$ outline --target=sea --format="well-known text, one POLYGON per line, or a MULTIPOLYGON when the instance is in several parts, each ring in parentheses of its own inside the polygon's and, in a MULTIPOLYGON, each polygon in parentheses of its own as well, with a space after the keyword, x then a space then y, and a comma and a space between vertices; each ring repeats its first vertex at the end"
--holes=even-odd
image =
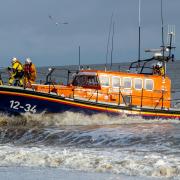
MULTIPOLYGON (((0 180, 62 180, 127 180, 138 180, 169 179, 180 180, 180 121, 176 119, 152 119, 146 120, 142 118, 138 117, 117 116, 113 117, 102 114, 98 114, 89 116, 79 113, 66 112, 60 114, 48 115, 44 113, 38 114, 24 114, 21 116, 8 116, 2 113, 0 115, 0 180)), ((173 98, 177 100, 180 99, 179 88, 180 90, 180 60, 167 65, 167 74, 171 77, 172 81, 173 98)), ((39 76, 40 81, 43 74, 48 74, 48 67, 38 68, 39 76)), ((116 68, 124 70, 127 64, 115 64, 116 68)), ((97 65, 92 65, 91 69, 97 67, 97 65)), ((57 67, 61 69, 65 67, 57 67)))

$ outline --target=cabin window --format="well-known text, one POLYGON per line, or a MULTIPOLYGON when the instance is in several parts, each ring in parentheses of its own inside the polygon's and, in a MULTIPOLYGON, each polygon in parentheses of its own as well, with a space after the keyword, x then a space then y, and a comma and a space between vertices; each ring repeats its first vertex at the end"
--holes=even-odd
POLYGON ((145 82, 145 89, 148 90, 153 90, 154 86, 154 83, 152 79, 146 79, 145 82))
POLYGON ((74 86, 97 86, 98 84, 97 77, 95 76, 81 75, 79 75, 75 77, 72 84, 74 86))
POLYGON ((114 76, 112 78, 112 87, 119 88, 120 86, 120 77, 114 76))
POLYGON ((137 90, 142 90, 143 84, 143 83, 142 79, 138 78, 135 78, 134 81, 134 88, 137 90))
POLYGON ((132 86, 132 79, 127 77, 123 78, 123 84, 124 88, 130 89, 132 86))
POLYGON ((95 76, 88 76, 87 79, 87 85, 90 86, 97 86, 98 84, 97 77, 95 76))
POLYGON ((109 86, 109 77, 107 76, 101 75, 100 78, 100 82, 102 86, 109 86))

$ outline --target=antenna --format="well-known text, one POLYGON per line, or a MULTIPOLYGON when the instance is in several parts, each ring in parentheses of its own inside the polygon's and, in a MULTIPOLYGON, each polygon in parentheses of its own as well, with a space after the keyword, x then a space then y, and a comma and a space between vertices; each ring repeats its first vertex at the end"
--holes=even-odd
POLYGON ((106 57, 105 70, 106 72, 107 68, 108 56, 109 48, 109 44, 111 31, 112 21, 113 17, 113 13, 112 13, 109 27, 108 39, 107 46, 106 57))
POLYGON ((80 66, 81 66, 80 59, 81 61, 80 56, 80 45, 78 48, 79 52, 78 50, 79 53, 79 71, 81 67, 80 66))
POLYGON ((164 59, 165 53, 165 49, 164 36, 164 26, 163 13, 163 0, 161 0, 161 28, 162 38, 161 36, 162 40, 162 45, 163 57, 164 59))
MULTIPOLYGON (((168 25, 168 35, 169 35, 172 34, 172 43, 176 44, 175 43, 175 36, 176 34, 175 29, 175 25, 168 25)), ((167 36, 167 44, 170 44, 170 40, 169 36, 167 36)))
POLYGON ((114 30, 115 22, 113 22, 112 36, 112 41, 111 54, 111 62, 110 69, 112 69, 112 58, 113 54, 114 42, 114 30))
POLYGON ((164 42, 164 27, 163 12, 163 0, 161 0, 161 26, 162 40, 162 49, 163 55, 162 53, 163 58, 163 62, 161 63, 163 63, 164 73, 164 78, 166 75, 166 69, 165 54, 165 50, 166 50, 164 42))
POLYGON ((138 34, 139 37, 138 44, 138 64, 139 66, 141 55, 141 0, 139 0, 139 23, 138 32, 139 36, 138 34))
POLYGON ((168 50, 169 48, 169 58, 172 58, 172 61, 174 57, 171 57, 171 50, 176 47, 172 47, 172 43, 175 43, 175 25, 168 25, 168 33, 167 40, 167 44, 169 44, 167 47, 168 50))

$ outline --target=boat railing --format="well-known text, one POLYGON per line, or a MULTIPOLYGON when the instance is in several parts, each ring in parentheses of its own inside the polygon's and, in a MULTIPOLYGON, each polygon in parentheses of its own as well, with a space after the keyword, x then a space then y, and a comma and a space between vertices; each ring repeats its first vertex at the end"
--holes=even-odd
POLYGON ((165 97, 164 96, 165 93, 169 93, 166 91, 161 91, 161 96, 154 96, 152 97, 143 95, 145 90, 143 88, 141 92, 139 95, 126 94, 125 95, 120 87, 118 92, 103 92, 97 88, 98 89, 87 89, 85 90, 78 87, 73 87, 73 90, 71 86, 58 85, 53 83, 50 83, 44 86, 47 88, 47 91, 39 90, 35 88, 32 88, 33 91, 49 93, 47 94, 53 94, 63 98, 69 98, 73 100, 82 100, 87 102, 102 103, 112 105, 129 107, 129 108, 133 107, 142 108, 163 109, 165 109, 164 103, 169 102, 173 104, 172 108, 179 108, 180 106, 180 99, 169 99, 165 97), (155 102, 148 106, 143 102, 147 102, 145 101, 155 102), (137 99, 141 100, 140 101, 137 105, 133 103, 137 99), (114 96, 115 100, 111 99, 112 96, 114 96), (71 88, 72 92, 73 93, 69 93, 71 88), (87 95, 82 96, 83 93, 87 95), (61 88, 56 88, 59 86, 61 88))
MULTIPOLYGON (((90 102, 93 101, 97 103, 102 103, 115 104, 118 106, 122 106, 132 107, 136 106, 142 108, 146 107, 145 103, 144 102, 148 100, 154 102, 153 105, 148 106, 154 109, 164 109, 165 107, 165 103, 168 102, 172 104, 170 105, 174 108, 178 107, 180 104, 180 99, 176 98, 168 99, 170 98, 165 97, 165 93, 171 93, 163 90, 159 91, 160 96, 156 97, 145 96, 145 91, 142 87, 141 93, 137 95, 136 95, 129 93, 124 93, 123 88, 121 85, 118 90, 115 92, 104 92, 102 91, 98 88, 90 89, 86 88, 86 89, 74 86, 73 85, 73 89, 70 84, 71 79, 70 78, 70 74, 72 73, 76 73, 77 71, 78 70, 70 71, 66 69, 67 72, 66 77, 60 76, 64 78, 68 77, 68 80, 64 81, 66 84, 54 81, 52 74, 55 70, 54 71, 52 67, 48 74, 42 72, 42 75, 46 74, 46 77, 44 81, 39 81, 41 85, 46 85, 47 90, 46 93, 56 94, 57 95, 64 98, 70 98, 74 100, 79 99, 83 99, 90 102), (139 103, 138 104, 134 104, 133 102, 138 99, 139 103), (85 90, 87 95, 83 96, 81 96, 85 90), (60 86, 57 91, 57 86, 60 86), (111 97, 114 96, 114 99, 111 97)), ((0 75, 0 80, 2 80, 1 73, 4 77, 5 72, 1 72, 0 75)), ((43 92, 41 91, 43 90, 37 90, 33 88, 31 88, 35 91, 43 92)), ((65 69, 61 69, 59 70, 63 70, 65 69)))
MULTIPOLYGON (((143 87, 139 96, 129 93, 129 94, 122 92, 125 90, 124 87, 120 86, 119 85, 118 92, 107 92, 105 93, 99 89, 99 86, 89 89, 86 87, 81 87, 74 85, 73 84, 72 93, 71 95, 70 93, 70 97, 74 99, 81 98, 85 99, 87 101, 93 101, 97 102, 102 101, 119 105, 132 106, 140 106, 140 108, 144 107, 145 105, 144 101, 150 100, 149 101, 154 103, 150 106, 155 109, 159 108, 164 109, 165 107, 165 103, 170 101, 172 101, 163 95, 168 92, 164 90, 159 91, 160 95, 157 97, 153 97, 145 96, 143 87), (109 100, 113 93, 113 96, 114 94, 116 100, 109 100), (133 103, 136 99, 140 100, 140 103, 138 104, 133 103), (101 98, 104 97, 105 99, 101 98), (81 94, 86 94, 84 95, 81 94)), ((60 69, 50 68, 48 73, 46 77, 46 83, 45 81, 46 86, 48 84, 49 89, 48 92, 51 93, 55 93, 60 95, 61 96, 66 97, 66 94, 69 94, 65 92, 66 86, 59 88, 59 92, 57 92, 56 87, 56 82, 55 84, 52 77, 52 73, 56 70, 60 71, 65 70, 67 71, 67 84, 65 85, 70 85, 70 73, 78 74, 77 70, 71 71, 67 69, 63 69, 59 68, 60 69)), ((148 60, 143 62, 144 64, 143 66, 148 62, 150 61, 148 60)), ((68 86, 67 91, 69 91, 69 87, 68 86)))
POLYGON ((152 102, 152 105, 148 107, 150 107, 154 109, 164 109, 165 107, 164 103, 171 102, 171 100, 163 95, 169 92, 165 91, 158 92, 162 94, 159 96, 155 96, 151 97, 143 94, 144 90, 145 89, 142 89, 141 94, 137 95, 127 94, 123 94, 122 90, 123 89, 119 88, 119 92, 103 92, 99 89, 85 89, 77 86, 73 86, 72 91, 72 93, 69 93, 71 87, 70 86, 68 87, 66 86, 59 88, 59 91, 55 90, 56 87, 54 85, 50 84, 49 86, 51 90, 47 92, 50 93, 55 93, 64 98, 65 97, 70 98, 73 100, 77 100, 79 99, 90 102, 103 103, 103 102, 107 104, 116 104, 117 106, 121 106, 121 105, 125 106, 132 107, 136 106, 142 108, 148 105, 143 102, 151 101, 149 102, 152 102), (140 100, 138 104, 135 104, 134 101, 136 100, 140 100), (113 99, 112 97, 113 95, 113 99))

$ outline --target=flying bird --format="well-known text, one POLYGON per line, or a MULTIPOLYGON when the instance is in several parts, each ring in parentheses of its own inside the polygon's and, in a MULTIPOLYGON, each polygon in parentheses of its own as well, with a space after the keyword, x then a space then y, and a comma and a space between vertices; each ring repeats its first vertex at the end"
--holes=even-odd
POLYGON ((48 14, 49 19, 54 22, 56 26, 60 25, 61 24, 68 24, 68 22, 58 22, 54 20, 53 16, 49 15, 48 14))

